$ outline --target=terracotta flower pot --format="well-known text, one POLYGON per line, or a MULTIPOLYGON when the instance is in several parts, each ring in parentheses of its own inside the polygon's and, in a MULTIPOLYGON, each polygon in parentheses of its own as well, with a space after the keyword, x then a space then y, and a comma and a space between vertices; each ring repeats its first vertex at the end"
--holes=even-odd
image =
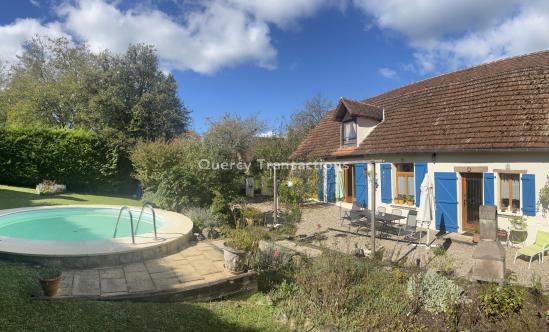
POLYGON ((43 291, 46 296, 51 297, 55 296, 58 292, 62 276, 62 274, 59 274, 59 276, 55 278, 49 279, 45 279, 39 278, 39 280, 41 287, 43 291))
POLYGON ((479 243, 481 239, 480 236, 480 234, 478 233, 474 233, 473 238, 473 243, 479 243))
POLYGON ((223 249, 224 253, 224 266, 227 271, 234 274, 239 274, 245 272, 246 267, 245 265, 246 251, 241 250, 233 248, 228 246, 224 243, 223 249))

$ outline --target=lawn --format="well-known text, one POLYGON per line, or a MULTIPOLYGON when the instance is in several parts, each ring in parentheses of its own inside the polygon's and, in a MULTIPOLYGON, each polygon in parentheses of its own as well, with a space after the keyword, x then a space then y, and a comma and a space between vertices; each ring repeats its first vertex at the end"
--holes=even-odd
MULTIPOLYGON (((275 320, 272 307, 256 304, 263 302, 261 294, 257 294, 246 300, 231 300, 199 304, 177 303, 144 303, 84 301, 73 302, 65 301, 44 301, 33 299, 32 294, 36 294, 38 285, 35 270, 32 266, 0 261, 0 331, 7 331, 96 331, 146 331, 150 330, 183 331, 281 331, 285 327, 275 320)), ((38 196, 33 189, 0 185, 0 209, 45 205, 84 204, 140 205, 141 201, 128 197, 122 197, 69 193, 65 193, 53 196, 38 196)))
POLYGON ((4 262, 0 261, 0 330, 5 331, 148 331, 156 330, 171 331, 275 331, 284 330, 284 326, 274 320, 274 314, 271 306, 261 305, 263 295, 257 294, 246 300, 231 300, 198 304, 176 303, 141 303, 85 301, 72 302, 68 301, 44 301, 33 299, 31 295, 36 292, 37 282, 35 270, 29 266, 4 262))
POLYGON ((117 205, 140 206, 142 201, 129 197, 123 197, 74 193, 63 193, 50 196, 39 196, 34 189, 28 188, 0 185, 0 209, 4 209, 31 206, 56 205, 89 204, 102 204, 117 205))

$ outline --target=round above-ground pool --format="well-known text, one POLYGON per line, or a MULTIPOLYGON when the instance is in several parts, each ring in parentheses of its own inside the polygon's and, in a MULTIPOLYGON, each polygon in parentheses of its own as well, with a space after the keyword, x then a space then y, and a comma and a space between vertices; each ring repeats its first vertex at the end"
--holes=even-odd
POLYGON ((127 210, 122 211, 115 238, 113 237, 121 206, 66 206, 36 207, 0 210, 0 258, 43 264, 55 264, 72 268, 85 268, 120 265, 168 255, 179 251, 186 245, 192 233, 193 222, 183 215, 165 210, 155 209, 157 232, 157 239, 154 235, 153 216, 150 209, 145 209, 138 227, 138 219, 141 212, 141 207, 130 207, 129 210, 133 217, 135 243, 132 244, 130 214, 127 210))

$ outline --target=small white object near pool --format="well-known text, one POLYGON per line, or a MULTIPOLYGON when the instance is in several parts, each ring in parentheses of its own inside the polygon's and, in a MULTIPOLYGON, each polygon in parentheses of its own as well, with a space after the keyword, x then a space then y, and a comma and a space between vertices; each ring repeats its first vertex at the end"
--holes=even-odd
POLYGON ((59 264, 66 267, 85 268, 125 264, 168 255, 181 250, 188 242, 192 233, 193 224, 190 219, 181 214, 154 208, 155 213, 158 239, 154 237, 151 209, 144 209, 142 218, 137 228, 138 218, 141 212, 141 207, 129 207, 133 220, 135 235, 135 244, 132 243, 130 215, 127 210, 121 212, 116 237, 113 237, 117 220, 122 206, 96 205, 73 205, 63 206, 34 207, 0 210, 0 257, 5 258, 42 264, 59 264))

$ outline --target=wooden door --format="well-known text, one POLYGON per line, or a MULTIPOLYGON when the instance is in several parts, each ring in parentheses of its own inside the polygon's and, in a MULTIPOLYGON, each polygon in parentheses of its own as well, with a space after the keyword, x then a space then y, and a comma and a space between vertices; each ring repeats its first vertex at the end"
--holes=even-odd
POLYGON ((483 181, 483 177, 482 173, 462 173, 462 228, 465 230, 474 230, 479 223, 479 208, 482 203, 483 181))
POLYGON ((354 202, 355 198, 355 178, 354 169, 355 171, 354 165, 347 165, 347 166, 344 170, 344 201, 350 203, 354 202))

